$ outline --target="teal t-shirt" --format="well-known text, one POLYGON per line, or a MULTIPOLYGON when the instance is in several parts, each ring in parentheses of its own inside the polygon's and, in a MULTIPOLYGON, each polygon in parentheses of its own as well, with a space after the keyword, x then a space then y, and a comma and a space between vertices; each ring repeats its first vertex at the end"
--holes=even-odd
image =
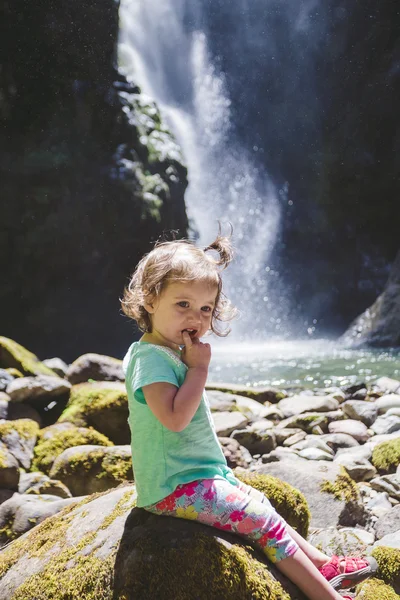
POLYGON ((232 471, 228 466, 217 437, 207 398, 204 392, 198 409, 187 427, 179 432, 174 432, 163 426, 148 407, 142 391, 142 387, 157 382, 168 382, 180 388, 185 378, 187 367, 171 349, 146 342, 135 342, 130 347, 123 361, 129 405, 129 416, 128 421, 131 432, 132 464, 138 497, 137 506, 141 507, 149 505, 162 499, 174 491, 179 484, 187 483, 198 479, 225 478, 237 487, 238 483, 232 471))

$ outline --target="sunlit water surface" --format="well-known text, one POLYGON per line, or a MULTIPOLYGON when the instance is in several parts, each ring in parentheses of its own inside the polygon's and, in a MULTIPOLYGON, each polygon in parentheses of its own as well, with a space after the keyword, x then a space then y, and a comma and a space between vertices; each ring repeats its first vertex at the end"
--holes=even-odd
POLYGON ((257 386, 270 385, 283 388, 304 387, 321 388, 335 386, 346 386, 361 382, 368 383, 383 375, 400 380, 400 349, 346 349, 331 341, 326 340, 282 341, 266 343, 233 343, 226 340, 211 341, 212 347, 212 359, 209 375, 209 382, 226 382, 257 386))

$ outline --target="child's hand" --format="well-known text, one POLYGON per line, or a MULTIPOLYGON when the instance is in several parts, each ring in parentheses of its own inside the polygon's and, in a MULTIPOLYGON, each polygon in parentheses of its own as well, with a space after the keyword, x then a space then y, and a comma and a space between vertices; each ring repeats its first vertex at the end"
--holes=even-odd
POLYGON ((191 338, 188 332, 184 331, 182 335, 185 346, 182 353, 182 361, 190 368, 203 368, 207 370, 211 359, 211 349, 210 344, 201 342, 198 338, 191 338))

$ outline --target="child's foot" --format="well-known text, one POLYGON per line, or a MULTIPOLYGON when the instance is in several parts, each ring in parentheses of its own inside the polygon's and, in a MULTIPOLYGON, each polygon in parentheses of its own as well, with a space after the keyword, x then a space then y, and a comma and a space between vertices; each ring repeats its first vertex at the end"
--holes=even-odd
POLYGON ((375 559, 371 557, 347 557, 333 555, 326 564, 318 569, 321 573, 330 583, 335 589, 343 589, 350 588, 370 577, 376 573, 379 568, 375 559))

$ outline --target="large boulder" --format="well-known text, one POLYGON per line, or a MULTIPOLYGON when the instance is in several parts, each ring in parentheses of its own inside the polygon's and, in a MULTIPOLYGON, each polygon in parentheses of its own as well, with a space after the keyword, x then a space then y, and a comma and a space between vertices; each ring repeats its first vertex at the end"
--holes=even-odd
POLYGON ((312 527, 349 526, 361 525, 365 523, 366 516, 357 487, 342 467, 331 462, 323 461, 311 461, 299 457, 293 458, 287 455, 278 462, 271 462, 257 467, 255 472, 272 475, 290 484, 295 488, 302 492, 306 499, 312 515, 311 522, 312 527))
POLYGON ((79 357, 69 366, 66 374, 67 378, 71 384, 76 384, 86 382, 90 379, 100 381, 123 381, 125 379, 122 368, 122 361, 115 358, 94 353, 88 353, 79 357))
POLYGON ((5 369, 11 367, 17 369, 26 375, 41 375, 56 376, 56 373, 42 363, 38 358, 38 357, 16 342, 6 337, 0 337, 0 367, 5 369))
POLYGON ((57 433, 49 439, 43 439, 42 437, 35 447, 34 452, 34 459, 32 465, 32 470, 37 470, 45 473, 49 472, 56 458, 66 449, 76 446, 85 445, 113 446, 113 443, 104 435, 91 428, 73 427, 57 433))
POLYGON ((139 600, 179 599, 184 600, 219 598, 217 600, 305 600, 304 595, 269 563, 261 552, 252 549, 248 542, 231 533, 186 520, 153 515, 135 507, 135 492, 133 486, 121 486, 110 492, 89 497, 49 518, 4 549, 0 556, 0 598, 14 600, 67 600, 75 597, 81 600, 139 600))
POLYGON ((110 446, 82 445, 66 449, 57 457, 49 473, 50 477, 64 483, 74 496, 86 495, 107 490, 116 486, 125 481, 133 480, 131 450, 130 445, 118 446, 110 446))
POLYGON ((128 400, 124 384, 116 382, 98 382, 94 383, 83 383, 72 387, 70 398, 66 407, 58 420, 59 423, 68 422, 81 427, 92 427, 109 438, 114 444, 129 444, 131 438, 128 423, 128 400))

